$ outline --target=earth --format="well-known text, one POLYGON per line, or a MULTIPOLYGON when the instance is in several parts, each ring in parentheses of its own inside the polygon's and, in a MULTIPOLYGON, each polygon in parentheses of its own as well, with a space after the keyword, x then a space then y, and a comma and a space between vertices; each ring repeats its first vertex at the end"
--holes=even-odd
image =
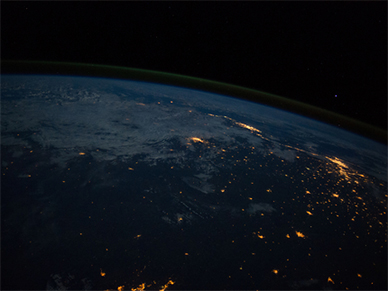
POLYGON ((385 145, 325 123, 272 107, 203 91, 167 85, 128 80, 89 77, 34 75, 1 75, 1 229, 2 289, 77 290, 107 289, 120 290, 166 289, 170 290, 229 289, 387 289, 387 149, 385 145))

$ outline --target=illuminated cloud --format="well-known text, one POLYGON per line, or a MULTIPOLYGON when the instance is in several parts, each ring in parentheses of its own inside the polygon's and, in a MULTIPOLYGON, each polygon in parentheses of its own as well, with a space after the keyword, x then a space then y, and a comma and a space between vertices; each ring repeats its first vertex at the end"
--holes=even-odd
POLYGON ((205 194, 208 194, 214 192, 215 187, 211 184, 205 180, 200 179, 195 177, 185 177, 181 179, 188 185, 188 186, 201 192, 205 194))
POLYGON ((277 210, 270 205, 271 204, 263 203, 251 203, 248 208, 247 211, 248 214, 254 214, 258 212, 266 212, 271 213, 277 210))

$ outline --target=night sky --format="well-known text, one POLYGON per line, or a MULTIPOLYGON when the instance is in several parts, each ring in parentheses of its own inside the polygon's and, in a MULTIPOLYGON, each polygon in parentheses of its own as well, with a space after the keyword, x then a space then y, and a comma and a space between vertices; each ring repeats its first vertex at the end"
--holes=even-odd
POLYGON ((1 59, 76 62, 120 66, 161 71, 213 80, 255 89, 300 101, 337 112, 387 130, 387 1, 375 2, 164 2, 5 2, 1 3, 1 59))

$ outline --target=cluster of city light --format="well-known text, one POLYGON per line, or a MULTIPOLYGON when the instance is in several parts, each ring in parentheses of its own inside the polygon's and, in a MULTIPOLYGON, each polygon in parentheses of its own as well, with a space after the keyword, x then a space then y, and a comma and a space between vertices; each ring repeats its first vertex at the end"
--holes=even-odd
POLYGON ((236 122, 237 125, 244 128, 248 129, 248 130, 256 132, 261 133, 261 131, 253 127, 246 124, 240 122, 236 122))
POLYGON ((195 143, 199 142, 200 143, 206 143, 206 141, 198 137, 190 137, 186 139, 195 143))
MULTIPOLYGON (((164 291, 170 286, 176 283, 170 279, 169 281, 158 288, 156 288, 152 285, 156 285, 156 281, 151 282, 153 283, 147 284, 144 282, 135 287, 130 287, 130 290, 133 291, 141 291, 146 290, 146 288, 154 287, 149 290, 155 290, 164 291)), ((121 291, 125 290, 126 285, 121 285, 116 288, 118 289, 116 290, 121 291)), ((100 275, 103 277, 105 277, 106 273, 101 270, 103 269, 100 269, 100 275)), ((117 289, 115 289, 108 289, 105 291, 113 291, 117 289)))

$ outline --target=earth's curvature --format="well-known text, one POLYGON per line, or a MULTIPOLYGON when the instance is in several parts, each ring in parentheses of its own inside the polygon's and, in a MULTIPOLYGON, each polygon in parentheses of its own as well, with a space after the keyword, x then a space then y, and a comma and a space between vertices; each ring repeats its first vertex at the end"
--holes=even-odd
POLYGON ((387 149, 385 145, 312 119, 263 105, 206 92, 152 83, 98 78, 32 75, 3 75, 1 80, 2 244, 2 289, 132 289, 320 289, 387 289, 387 149))

